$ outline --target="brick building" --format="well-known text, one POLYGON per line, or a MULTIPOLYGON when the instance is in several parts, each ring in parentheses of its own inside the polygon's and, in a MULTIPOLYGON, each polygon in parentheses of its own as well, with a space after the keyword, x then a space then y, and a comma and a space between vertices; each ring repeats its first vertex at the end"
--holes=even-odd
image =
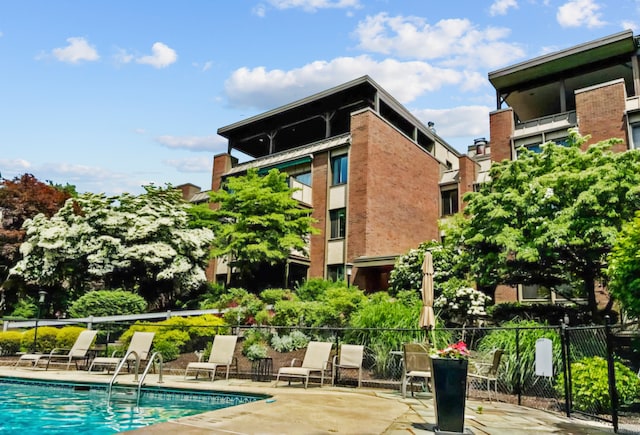
MULTIPOLYGON (((265 171, 275 167, 287 173, 292 186, 300 189, 295 195, 301 205, 312 208, 320 233, 311 237, 308 257, 295 252, 290 255, 283 272, 285 284, 289 286, 303 278, 317 277, 348 280, 363 289, 374 291, 388 288, 388 276, 396 257, 425 241, 440 238, 438 220, 442 217, 457 212, 461 203, 461 195, 472 188, 482 166, 454 149, 436 134, 433 124, 424 125, 367 75, 344 84, 242 121, 220 128, 217 133, 228 139, 228 152, 214 156, 212 189, 219 189, 224 178, 245 173, 250 167, 265 171), (250 158, 239 164, 238 153, 250 158)), ((216 280, 224 280, 228 271, 225 259, 218 259, 215 268, 216 280)))
MULTIPOLYGON (((489 80, 496 90, 496 110, 490 114, 490 140, 491 162, 517 158, 518 148, 525 147, 535 150, 543 143, 550 141, 561 143, 566 139, 568 129, 577 127, 582 135, 591 135, 591 139, 585 146, 614 137, 622 139, 622 143, 615 146, 614 151, 621 152, 634 148, 640 148, 640 69, 638 61, 638 41, 631 31, 624 31, 619 33, 536 58, 489 73, 489 80)), ((496 301, 516 300, 529 301, 556 300, 556 295, 538 285, 513 287, 500 286, 496 294, 496 301)), ((598 288, 597 293, 602 301, 607 298, 604 288, 598 288)))

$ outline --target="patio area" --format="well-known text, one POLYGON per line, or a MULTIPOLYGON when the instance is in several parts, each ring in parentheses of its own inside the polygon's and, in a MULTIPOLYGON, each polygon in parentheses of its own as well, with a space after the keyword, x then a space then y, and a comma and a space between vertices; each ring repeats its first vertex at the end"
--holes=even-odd
MULTIPOLYGON (((214 381, 185 379, 179 374, 164 375, 162 384, 158 384, 158 375, 149 374, 144 385, 159 385, 166 388, 178 388, 257 393, 271 395, 270 399, 182 418, 133 431, 140 434, 332 434, 433 434, 436 422, 431 394, 427 392, 410 395, 403 399, 399 390, 323 386, 313 383, 305 390, 300 382, 294 382, 289 386, 282 381, 276 389, 273 382, 253 382, 247 379, 222 379, 214 381)), ((465 423, 467 432, 478 434, 537 434, 544 433, 567 434, 612 434, 610 425, 564 417, 560 415, 505 403, 473 400, 467 400, 465 423)), ((15 377, 56 381, 109 382, 111 376, 104 374, 89 374, 83 371, 47 370, 0 366, 0 377, 15 377)), ((122 375, 121 382, 132 380, 132 375, 122 375)), ((619 433, 635 433, 621 429, 619 433)))

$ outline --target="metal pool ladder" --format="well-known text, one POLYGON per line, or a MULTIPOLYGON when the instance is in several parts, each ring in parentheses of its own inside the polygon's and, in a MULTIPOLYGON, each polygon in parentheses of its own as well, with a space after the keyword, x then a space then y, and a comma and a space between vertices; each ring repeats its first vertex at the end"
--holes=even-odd
POLYGON ((110 403, 113 395, 113 389, 117 377, 120 373, 121 370, 128 361, 128 357, 132 355, 135 356, 135 370, 134 381, 138 382, 137 387, 134 391, 132 386, 119 386, 125 390, 124 395, 120 396, 120 398, 135 399, 137 407, 139 405, 141 389, 147 374, 152 367, 157 359, 159 363, 159 376, 158 383, 163 383, 163 360, 160 352, 155 352, 149 360, 141 377, 138 376, 140 359, 138 355, 135 351, 129 351, 120 362, 115 371, 113 376, 110 381, 107 392, 107 402, 110 403))

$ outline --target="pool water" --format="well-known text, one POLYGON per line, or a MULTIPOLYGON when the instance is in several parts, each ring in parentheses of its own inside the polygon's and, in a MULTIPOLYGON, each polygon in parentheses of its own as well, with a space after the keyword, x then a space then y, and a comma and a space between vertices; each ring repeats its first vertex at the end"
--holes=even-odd
POLYGON ((134 402, 113 400, 108 404, 105 385, 43 382, 0 378, 0 434, 18 434, 22 435, 43 434, 81 434, 106 435, 134 429, 182 417, 264 399, 267 396, 152 388, 143 388, 139 406, 134 402))

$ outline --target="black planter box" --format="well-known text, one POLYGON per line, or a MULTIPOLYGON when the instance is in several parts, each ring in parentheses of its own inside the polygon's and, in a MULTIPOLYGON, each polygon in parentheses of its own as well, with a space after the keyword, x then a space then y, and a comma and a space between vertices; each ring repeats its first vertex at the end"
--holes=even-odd
POLYGON ((466 399, 466 383, 468 364, 468 360, 462 359, 432 358, 432 372, 434 391, 434 400, 437 422, 436 429, 436 433, 464 433, 464 419, 466 399))

